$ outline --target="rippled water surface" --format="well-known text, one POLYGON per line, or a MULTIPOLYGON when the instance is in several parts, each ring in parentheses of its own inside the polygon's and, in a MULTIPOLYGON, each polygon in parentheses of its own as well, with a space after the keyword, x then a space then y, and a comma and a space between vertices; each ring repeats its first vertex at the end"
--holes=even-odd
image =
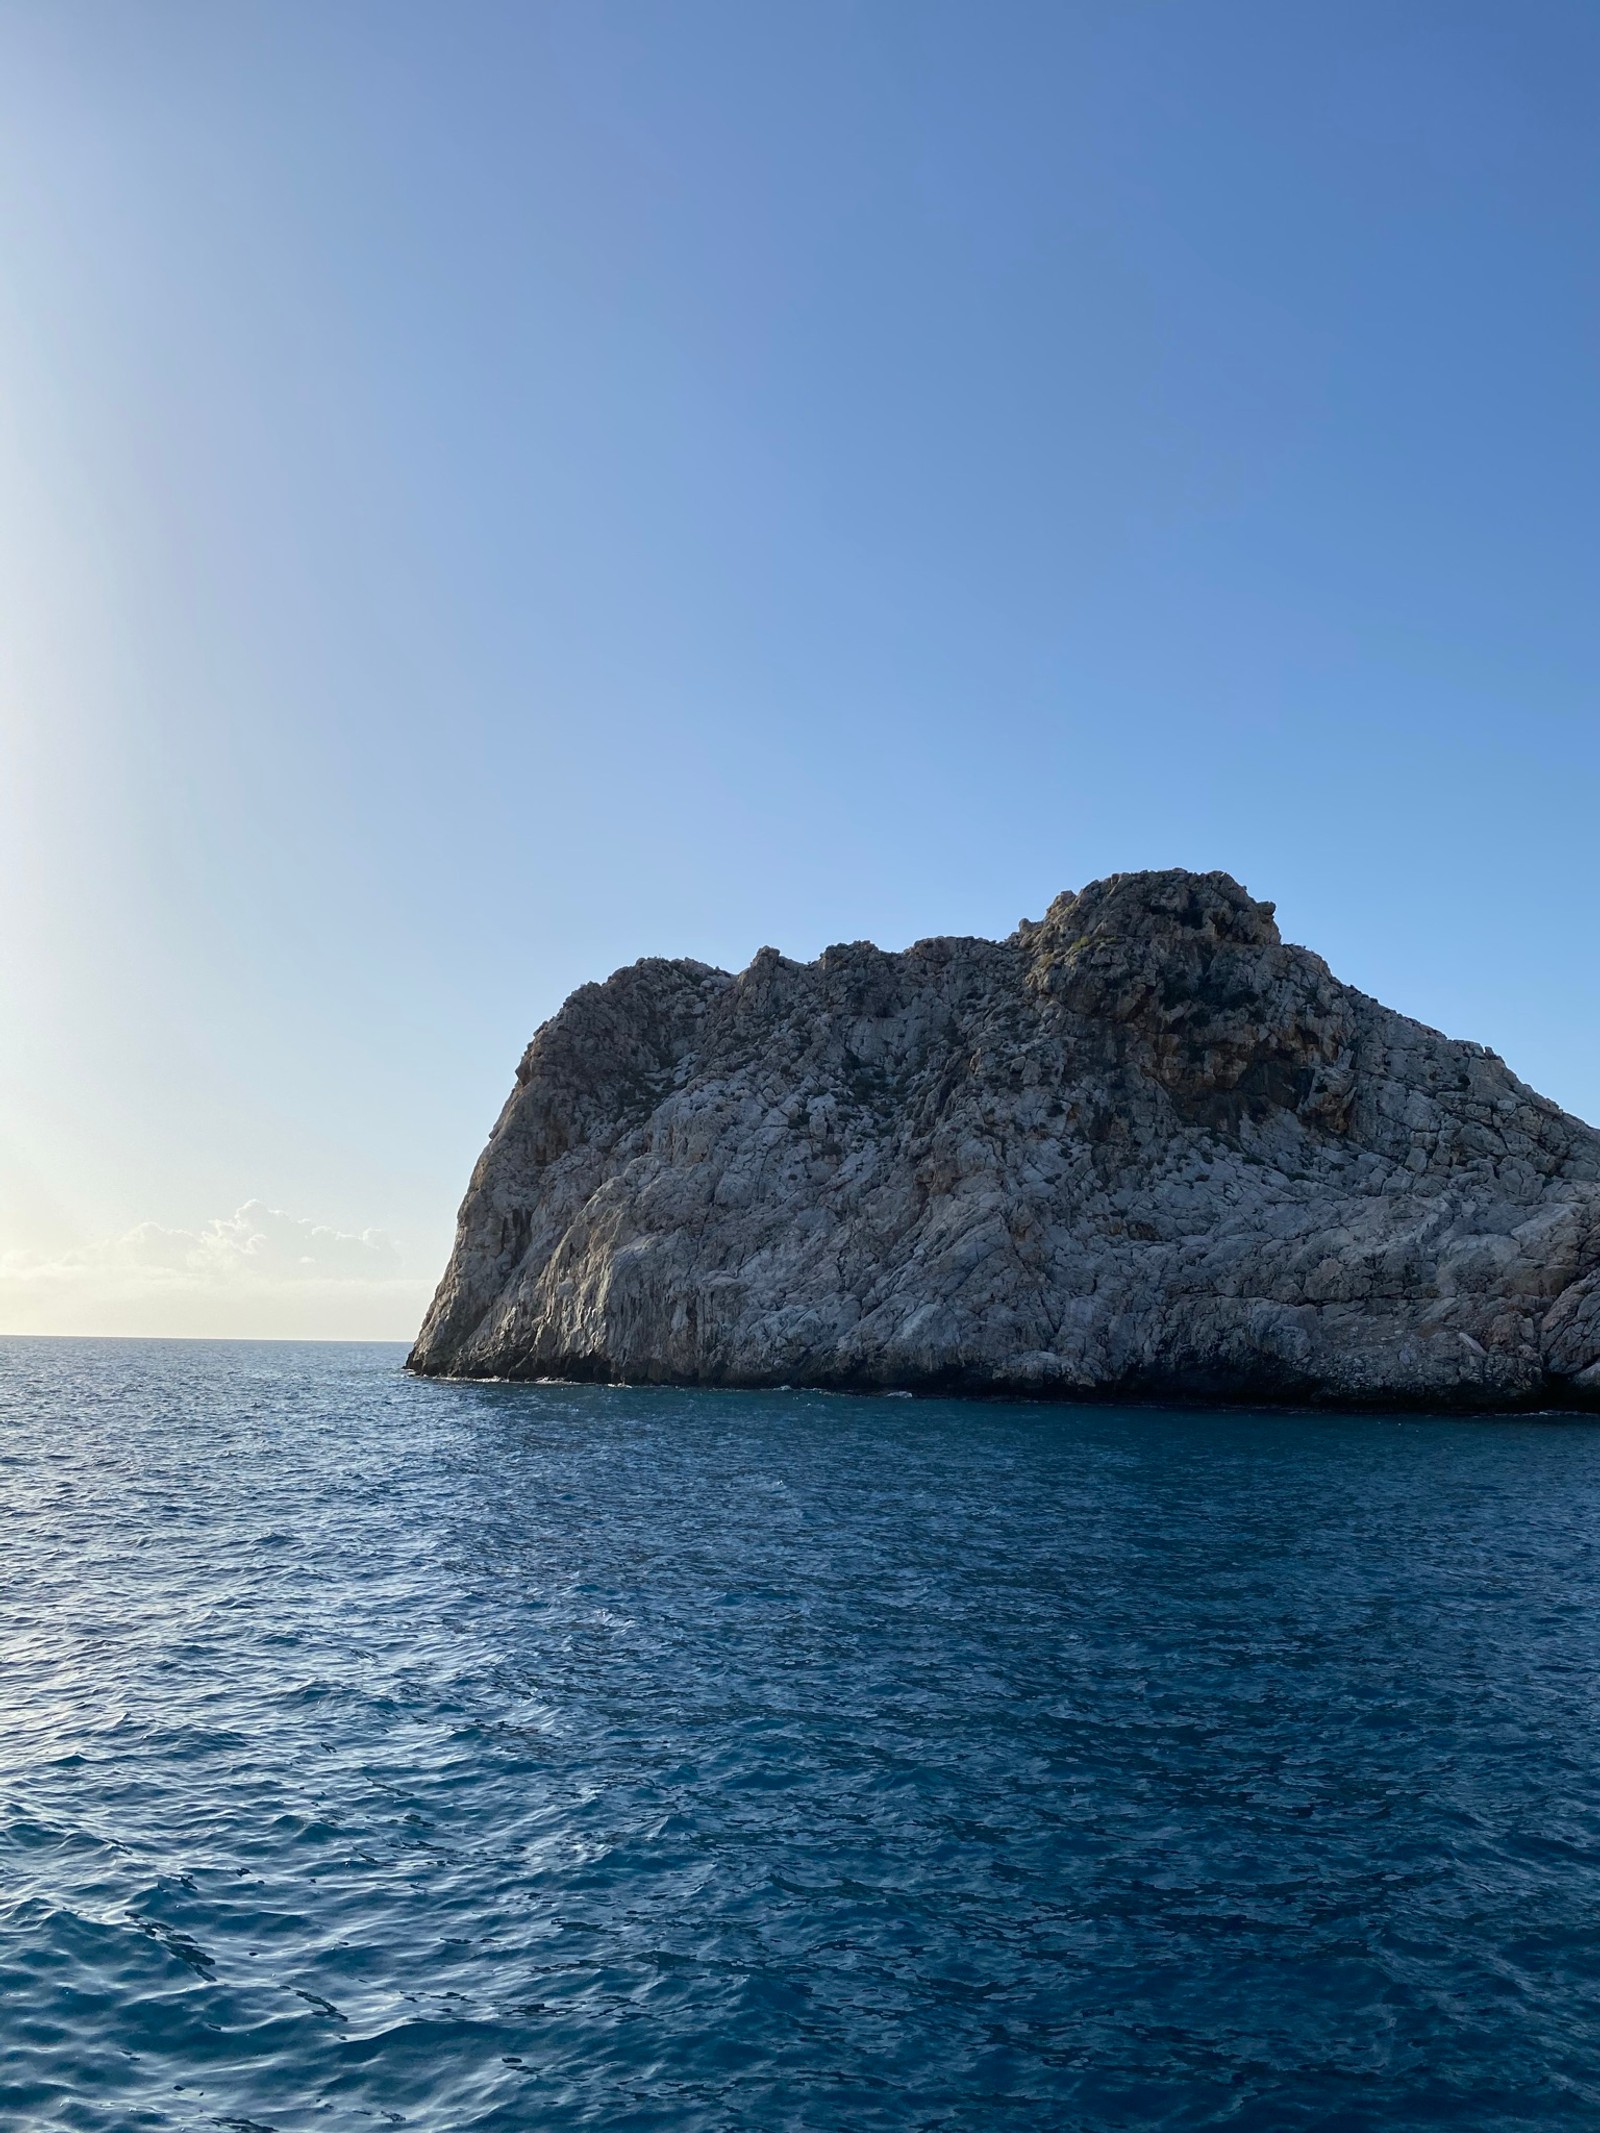
POLYGON ((1006 1407, 920 1401, 413 1383, 392 1347, 0 1342, 4 1704, 0 1759, 0 2125, 9 2128, 886 2128, 1509 2128, 1600 2124, 1600 1428, 1575 1421, 1435 1422, 1006 1407))

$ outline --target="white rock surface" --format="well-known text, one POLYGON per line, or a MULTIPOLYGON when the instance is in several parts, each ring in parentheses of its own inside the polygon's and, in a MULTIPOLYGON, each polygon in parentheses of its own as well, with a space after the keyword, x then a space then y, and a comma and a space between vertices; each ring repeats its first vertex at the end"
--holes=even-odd
POLYGON ((933 938, 896 955, 857 942, 801 966, 766 948, 736 978, 691 961, 646 960, 577 992, 533 1040, 462 1206, 455 1250, 409 1362, 425 1374, 1461 1407, 1600 1406, 1600 1134, 1530 1090, 1482 1046, 1449 1040, 1339 983, 1315 954, 1282 944, 1271 913, 1224 873, 1119 875, 1059 899, 1005 942, 933 938))

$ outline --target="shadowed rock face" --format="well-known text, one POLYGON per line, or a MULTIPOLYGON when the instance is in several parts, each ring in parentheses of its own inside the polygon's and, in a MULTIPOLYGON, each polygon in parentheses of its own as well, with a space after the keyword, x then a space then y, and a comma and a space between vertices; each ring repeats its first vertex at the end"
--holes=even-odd
POLYGON ((1117 875, 1059 899, 1005 942, 934 938, 895 955, 852 943, 801 966, 766 948, 736 978, 693 961, 646 960, 577 992, 535 1036, 464 1200, 453 1256, 409 1361, 421 1373, 707 1383, 1489 1407, 1528 1404, 1600 1405, 1600 1135, 1530 1090, 1484 1047, 1445 1038, 1339 983, 1316 955, 1281 942, 1272 913, 1221 872, 1117 875))

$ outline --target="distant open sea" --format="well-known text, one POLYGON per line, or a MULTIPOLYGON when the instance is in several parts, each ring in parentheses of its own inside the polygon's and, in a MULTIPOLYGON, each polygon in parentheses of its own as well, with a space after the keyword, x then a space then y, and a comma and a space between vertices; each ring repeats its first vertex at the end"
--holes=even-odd
POLYGON ((1575 1420, 1433 1421, 412 1382, 395 1347, 21 1341, 0 1342, 3 1718, 0 1752, 0 2125, 9 2128, 465 2129, 1377 2128, 1600 2126, 1600 1425, 1575 1420))

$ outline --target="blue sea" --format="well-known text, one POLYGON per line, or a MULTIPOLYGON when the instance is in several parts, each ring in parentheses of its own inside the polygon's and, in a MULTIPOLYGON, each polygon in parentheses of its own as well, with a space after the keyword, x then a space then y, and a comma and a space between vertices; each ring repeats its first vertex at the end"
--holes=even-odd
POLYGON ((0 2127, 20 2129, 673 2129, 1349 2129, 1600 2125, 1600 1425, 1562 1418, 1459 1421, 1070 1408, 871 1398, 413 1382, 393 1346, 1 1342, 0 2127))

